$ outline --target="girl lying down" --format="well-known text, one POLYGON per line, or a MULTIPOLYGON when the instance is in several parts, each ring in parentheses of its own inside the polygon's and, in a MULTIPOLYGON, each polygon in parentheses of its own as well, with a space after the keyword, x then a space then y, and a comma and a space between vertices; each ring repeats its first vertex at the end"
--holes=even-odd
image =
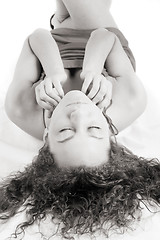
MULTIPOLYGON (((1 183, 0 192, 0 217, 1 221, 7 221, 15 216, 20 212, 24 212, 26 219, 16 229, 12 237, 21 237, 30 226, 40 223, 49 216, 53 228, 50 235, 69 239, 86 234, 93 238, 97 233, 109 238, 111 233, 122 233, 126 230, 132 228, 133 222, 140 219, 143 205, 148 207, 157 206, 157 212, 160 204, 160 162, 156 159, 149 160, 135 155, 125 147, 118 144, 115 135, 134 121, 144 110, 146 102, 144 89, 133 68, 129 58, 124 51, 118 37, 101 28, 94 31, 86 31, 86 36, 77 41, 81 48, 81 57, 77 60, 76 50, 72 44, 57 47, 56 39, 65 40, 69 33, 77 33, 79 38, 82 31, 65 28, 61 29, 52 30, 54 40, 44 31, 38 31, 26 40, 16 68, 15 75, 7 94, 6 101, 6 110, 11 120, 28 133, 41 139, 44 134, 44 145, 30 165, 26 166, 25 170, 11 175, 1 183), (38 48, 39 39, 38 35, 45 38, 40 38, 45 47, 46 41, 56 54, 51 56, 56 67, 51 66, 50 61, 45 62, 43 52, 36 51, 44 48, 38 48), (47 77, 38 81, 42 65, 47 77), (71 62, 75 68, 68 67, 71 62), (69 54, 64 56, 64 50, 69 54), (106 40, 109 43, 106 48, 106 40)), ((49 236, 42 233, 44 239, 49 236)), ((70 40, 75 40, 73 35, 70 40)), ((67 16, 67 25, 69 20, 67 16)))

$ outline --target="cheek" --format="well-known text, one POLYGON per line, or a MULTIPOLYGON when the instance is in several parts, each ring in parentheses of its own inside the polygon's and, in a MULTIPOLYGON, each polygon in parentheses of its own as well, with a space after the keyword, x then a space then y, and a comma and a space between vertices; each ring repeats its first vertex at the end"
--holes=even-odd
POLYGON ((106 119, 105 118, 104 116, 102 122, 102 123, 104 131, 105 131, 105 135, 106 133, 109 137, 110 135, 110 130, 109 125, 106 119))
POLYGON ((60 123, 60 120, 64 118, 61 113, 60 115, 59 112, 60 111, 54 111, 50 119, 49 129, 51 132, 55 132, 56 130, 56 128, 57 130, 60 123))
POLYGON ((54 133, 52 129, 53 128, 50 128, 48 134, 48 143, 51 153, 55 153, 54 152, 56 148, 55 134, 54 133))

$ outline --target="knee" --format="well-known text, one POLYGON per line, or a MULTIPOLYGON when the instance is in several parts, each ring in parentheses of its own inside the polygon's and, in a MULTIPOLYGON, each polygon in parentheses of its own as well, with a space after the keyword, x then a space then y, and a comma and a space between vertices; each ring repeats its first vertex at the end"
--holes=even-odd
POLYGON ((29 40, 32 41, 36 40, 35 41, 42 39, 42 37, 48 35, 46 34, 50 34, 51 33, 47 30, 42 28, 39 28, 35 30, 34 31, 29 37, 29 40))
POLYGON ((107 39, 108 41, 108 39, 112 40, 110 39, 115 40, 116 39, 116 35, 113 33, 109 31, 105 28, 99 28, 97 29, 93 31, 92 30, 91 37, 95 37, 106 40, 107 39))
POLYGON ((41 28, 39 28, 35 30, 34 31, 32 34, 33 35, 38 36, 45 33, 49 33, 49 31, 45 29, 41 28))

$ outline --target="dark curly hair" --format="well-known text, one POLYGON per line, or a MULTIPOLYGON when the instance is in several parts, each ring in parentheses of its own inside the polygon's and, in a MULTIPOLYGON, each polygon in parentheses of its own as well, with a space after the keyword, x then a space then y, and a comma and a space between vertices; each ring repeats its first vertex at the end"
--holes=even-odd
POLYGON ((58 167, 54 160, 53 156, 50 152, 47 144, 40 150, 38 156, 36 156, 31 165, 27 166, 25 170, 9 177, 1 184, 0 191, 0 220, 6 220, 18 213, 19 209, 23 206, 27 216, 27 220, 19 225, 12 236, 16 238, 20 234, 25 234, 25 229, 29 226, 46 218, 49 213, 52 222, 56 219, 58 227, 61 224, 57 231, 61 234, 62 238, 73 239, 75 234, 81 235, 87 233, 94 237, 95 232, 99 231, 108 236, 111 231, 118 231, 122 232, 131 227, 132 222, 140 218, 142 210, 141 203, 147 202, 148 206, 154 204, 159 206, 160 200, 160 162, 156 159, 144 159, 133 154, 124 147, 111 141, 110 160, 99 167, 89 168, 82 167, 65 169, 58 167))

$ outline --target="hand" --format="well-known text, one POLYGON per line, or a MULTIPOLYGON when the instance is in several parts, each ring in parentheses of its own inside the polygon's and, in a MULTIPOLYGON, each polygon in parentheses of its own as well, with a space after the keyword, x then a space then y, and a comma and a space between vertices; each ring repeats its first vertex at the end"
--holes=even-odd
POLYGON ((35 89, 36 100, 39 105, 46 110, 48 110, 48 117, 51 117, 51 115, 53 111, 54 107, 56 107, 62 98, 62 97, 63 90, 61 89, 60 82, 57 81, 55 85, 57 86, 55 88, 53 85, 53 79, 51 78, 47 78, 47 77, 37 85, 35 89), (61 96, 60 96, 58 91, 59 90, 62 91, 61 96), (58 88, 58 90, 56 89, 58 88))
POLYGON ((109 75, 107 78, 105 77, 101 74, 95 74, 91 72, 87 72, 85 75, 82 71, 81 76, 81 78, 85 80, 84 81, 82 87, 82 92, 84 92, 99 108, 103 110, 103 108, 107 108, 110 104, 112 97, 112 87, 111 78, 109 75))

